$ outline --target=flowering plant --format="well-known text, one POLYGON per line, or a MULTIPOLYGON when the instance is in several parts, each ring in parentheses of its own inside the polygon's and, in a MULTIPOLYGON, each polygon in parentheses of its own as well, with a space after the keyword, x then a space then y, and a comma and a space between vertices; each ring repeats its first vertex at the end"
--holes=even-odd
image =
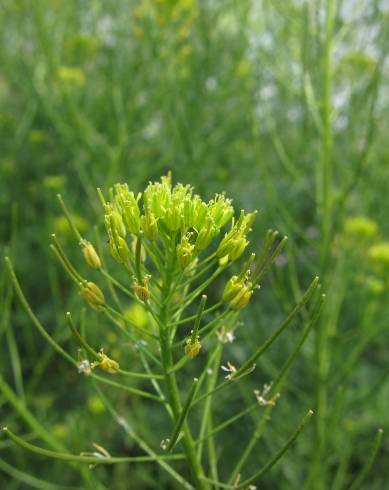
POLYGON ((107 383, 162 406, 170 420, 165 438, 156 445, 154 441, 145 441, 113 407, 98 387, 100 395, 123 428, 138 444, 142 454, 138 456, 113 457, 99 445, 96 453, 76 455, 47 450, 28 443, 7 429, 6 433, 15 442, 30 450, 51 457, 81 463, 106 464, 153 461, 163 467, 180 487, 189 489, 234 488, 251 488, 280 458, 296 438, 313 412, 308 412, 297 429, 268 463, 253 475, 242 480, 241 472, 263 430, 288 370, 319 314, 323 298, 316 276, 298 303, 282 323, 262 345, 254 349, 243 364, 237 367, 230 360, 222 361, 225 344, 234 341, 239 313, 250 303, 263 278, 285 246, 287 238, 279 239, 278 233, 271 230, 267 233, 258 257, 253 252, 238 265, 249 244, 248 237, 257 213, 240 212, 236 217, 231 200, 219 193, 207 203, 188 185, 173 185, 169 174, 159 181, 148 185, 142 194, 135 195, 126 184, 117 184, 110 190, 108 199, 98 190, 101 203, 103 207, 108 249, 124 278, 108 271, 103 251, 81 236, 60 196, 60 203, 79 242, 86 263, 99 274, 106 285, 84 278, 69 259, 57 238, 53 234, 51 248, 79 289, 84 300, 92 309, 108 318, 131 343, 144 368, 144 372, 122 369, 129 359, 113 359, 106 353, 91 346, 86 331, 79 329, 68 311, 67 321, 79 351, 79 359, 74 358, 50 336, 32 312, 21 289, 9 258, 7 263, 17 294, 34 324, 58 352, 77 367, 79 371, 99 383, 107 383), (299 314, 304 325, 298 342, 274 382, 254 391, 254 403, 216 426, 213 422, 212 401, 217 393, 254 372, 257 361, 299 314), (219 463, 215 449, 215 435, 258 407, 264 407, 258 425, 225 483, 219 481, 219 463), (147 324, 143 327, 123 312, 121 296, 140 305, 147 316, 147 324), (154 391, 133 387, 127 380, 139 380, 150 385, 154 391), (113 382, 107 377, 96 374, 96 367, 120 380, 113 382), (234 268, 221 286, 218 278, 234 268), (197 374, 188 385, 188 371, 197 374), (184 459, 186 467, 175 461, 184 459), (104 289, 110 291, 110 301, 104 289), (210 306, 208 295, 214 300, 210 306), (223 370, 224 379, 218 380, 223 370), (305 308, 310 300, 312 307, 305 308), (175 467, 178 463, 181 473, 175 467))

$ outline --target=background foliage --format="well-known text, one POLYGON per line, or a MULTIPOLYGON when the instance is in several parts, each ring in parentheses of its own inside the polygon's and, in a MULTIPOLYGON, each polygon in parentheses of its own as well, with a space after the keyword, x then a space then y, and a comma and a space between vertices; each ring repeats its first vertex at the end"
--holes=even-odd
MULTIPOLYGON (((71 349, 63 313, 71 307, 81 309, 81 300, 54 261, 48 247, 49 233, 57 232, 70 255, 82 266, 79 251, 54 196, 61 192, 84 234, 93 238, 93 227, 102 225, 102 215, 95 189, 121 181, 136 191, 171 168, 175 181, 193 184, 206 198, 224 190, 240 208, 261 210, 251 237, 256 248, 269 228, 278 229, 291 238, 287 250, 245 314, 245 324, 231 348, 231 359, 246 359, 249 346, 266 338, 316 272, 321 276, 328 299, 320 324, 307 342, 288 379, 269 426, 250 465, 253 469, 281 444, 308 407, 316 410, 315 420, 294 447, 264 481, 262 488, 292 489, 346 489, 365 462, 377 428, 388 429, 388 343, 389 202, 387 194, 389 184, 388 117, 388 3, 383 0, 272 1, 130 0, 2 0, 0 4, 0 133, 0 247, 10 254, 35 312, 52 334, 71 349)), ((2 268, 0 284, 1 313, 0 324, 1 352, 0 404, 2 426, 6 423, 33 441, 37 436, 26 414, 32 413, 53 439, 76 452, 87 450, 95 440, 117 454, 137 449, 114 424, 87 381, 71 371, 38 336, 14 299, 8 277, 2 268)), ((82 484, 74 468, 32 457, 1 439, 0 444, 0 485, 6 489, 53 488, 82 484), (35 481, 28 474, 56 485, 35 481)), ((89 476, 115 489, 143 488, 170 488, 165 475, 154 467, 115 467, 94 469, 89 476)), ((296 325, 260 363, 253 383, 260 386, 272 379, 300 333, 296 325)), ((255 427, 255 415, 218 438, 218 453, 227 467, 237 455, 245 427, 255 427)), ((387 437, 363 488, 382 489, 389 477, 387 463, 387 437)), ((136 423, 151 437, 163 436, 157 414, 147 403, 136 423)), ((220 418, 238 411, 239 400, 252 394, 237 392, 220 395, 220 418)), ((118 410, 134 413, 139 400, 107 392, 118 410)), ((96 339, 115 344, 115 334, 104 329, 96 315, 87 318, 96 324, 96 339)))

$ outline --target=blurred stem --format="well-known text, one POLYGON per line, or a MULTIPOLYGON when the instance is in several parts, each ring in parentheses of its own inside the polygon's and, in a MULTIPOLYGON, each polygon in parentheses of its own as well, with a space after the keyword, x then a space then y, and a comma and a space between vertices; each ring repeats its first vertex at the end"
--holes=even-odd
MULTIPOLYGON (((333 211, 333 130, 332 125, 333 121, 332 110, 333 76, 333 66, 332 62, 335 8, 335 0, 327 0, 326 7, 325 35, 323 61, 323 78, 324 82, 323 93, 323 119, 322 142, 322 154, 320 170, 320 181, 321 189, 320 204, 321 236, 320 263, 323 280, 326 285, 326 274, 330 259, 331 238, 333 211)), ((326 466, 323 456, 325 452, 327 434, 326 433, 327 403, 327 384, 329 368, 329 351, 328 338, 330 325, 325 315, 318 324, 315 342, 315 358, 317 363, 316 378, 316 400, 315 437, 314 441, 315 453, 307 483, 307 488, 313 488, 320 490, 328 488, 326 476, 326 466)))
POLYGON ((321 267, 323 272, 328 264, 330 242, 332 222, 332 213, 333 155, 332 102, 333 80, 333 70, 332 61, 334 20, 335 0, 327 0, 326 13, 325 34, 323 68, 323 78, 324 82, 323 93, 323 121, 322 142, 321 177, 321 233, 321 267))

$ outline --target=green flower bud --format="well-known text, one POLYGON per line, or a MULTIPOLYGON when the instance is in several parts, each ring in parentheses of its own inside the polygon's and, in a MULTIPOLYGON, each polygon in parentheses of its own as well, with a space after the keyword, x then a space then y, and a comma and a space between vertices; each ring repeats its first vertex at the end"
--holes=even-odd
POLYGON ((177 246, 176 251, 177 249, 177 255, 178 261, 181 267, 184 268, 188 266, 192 262, 193 258, 193 254, 195 247, 194 245, 190 243, 191 233, 188 233, 182 237, 181 242, 177 246))
POLYGON ((234 274, 229 280, 226 285, 224 289, 222 299, 223 297, 223 301, 228 302, 236 296, 244 283, 245 282, 241 280, 240 281, 238 276, 234 274))
POLYGON ((82 250, 84 258, 87 264, 91 267, 95 269, 100 269, 101 267, 101 261, 93 245, 89 242, 85 240, 81 240, 80 245, 82 246, 82 250))
POLYGON ((230 199, 225 198, 224 194, 217 194, 214 199, 209 202, 208 207, 210 213, 214 220, 215 226, 220 229, 233 217, 234 211, 230 199))
POLYGON ((105 225, 108 233, 111 233, 112 235, 116 235, 120 236, 124 238, 126 235, 126 229, 121 216, 119 212, 114 209, 112 205, 107 205, 106 208, 105 221, 105 225))
POLYGON ((165 224, 169 231, 177 231, 181 228, 183 220, 183 206, 181 201, 175 196, 171 203, 170 207, 166 210, 164 220, 165 224))
POLYGON ((234 261, 238 259, 243 253, 245 249, 249 242, 247 241, 245 235, 237 228, 236 224, 230 232, 226 233, 220 243, 216 252, 217 257, 221 258, 227 256, 229 261, 234 261))
POLYGON ((147 211, 145 215, 141 216, 141 226, 145 236, 147 238, 151 241, 153 241, 157 238, 158 234, 158 227, 157 220, 152 212, 148 211, 147 211))
POLYGON ((240 230, 241 234, 246 235, 251 229, 251 227, 256 217, 257 213, 257 211, 255 211, 246 215, 244 211, 245 210, 242 210, 239 218, 236 224, 236 230, 240 230))
POLYGON ((131 233, 138 234, 140 229, 140 212, 139 208, 138 203, 141 197, 141 193, 140 192, 135 199, 134 193, 129 191, 127 184, 117 184, 114 186, 116 192, 115 201, 117 208, 121 215, 125 225, 126 229, 131 233))
POLYGON ((207 226, 207 218, 209 215, 208 211, 208 207, 206 203, 202 201, 200 197, 196 195, 193 201, 193 207, 194 221, 193 226, 198 232, 199 234, 203 227, 203 226, 207 226))
POLYGON ((243 253, 245 249, 249 242, 242 236, 238 236, 238 237, 232 240, 231 241, 230 246, 230 250, 228 254, 229 260, 232 262, 238 259, 243 253))
POLYGON ((97 311, 103 311, 105 306, 105 300, 104 295, 100 288, 96 284, 92 282, 87 282, 82 285, 82 295, 85 300, 91 307, 97 311))
POLYGON ((114 237, 111 235, 109 235, 109 241, 108 241, 111 254, 118 263, 124 263, 128 258, 129 254, 129 250, 128 246, 126 242, 122 237, 118 236, 114 237))
POLYGON ((195 223, 195 219, 194 208, 193 203, 191 198, 185 198, 183 202, 183 212, 184 228, 187 229, 193 228, 195 223))
POLYGON ((166 210, 170 207, 171 203, 171 183, 168 178, 161 177, 161 183, 158 182, 149 184, 144 192, 144 209, 154 214, 157 219, 164 217, 166 210))
POLYGON ((203 224, 198 233, 196 241, 196 249, 200 251, 208 247, 217 235, 219 230, 214 226, 212 216, 207 216, 203 224))

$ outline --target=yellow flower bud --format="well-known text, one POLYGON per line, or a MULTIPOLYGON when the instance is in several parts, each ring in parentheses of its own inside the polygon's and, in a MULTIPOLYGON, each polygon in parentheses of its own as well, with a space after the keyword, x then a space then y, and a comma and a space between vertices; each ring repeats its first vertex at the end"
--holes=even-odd
POLYGON ((234 298, 239 292, 243 284, 243 282, 239 280, 237 275, 235 275, 230 278, 225 287, 223 293, 223 301, 228 302, 234 298))
POLYGON ((119 369, 119 365, 118 362, 114 361, 115 360, 109 358, 106 354, 100 354, 100 360, 96 365, 106 372, 112 374, 113 374, 117 373, 119 369))
POLYGON ((157 238, 158 234, 158 227, 157 220, 152 212, 146 212, 146 214, 142 216, 141 217, 141 224, 145 237, 147 238, 151 241, 153 241, 157 238))
POLYGON ((251 282, 247 281, 247 278, 241 278, 235 275, 230 278, 225 287, 223 293, 223 300, 229 303, 230 308, 237 311, 245 307, 248 303, 253 293, 253 286, 251 282))
POLYGON ((185 348, 185 354, 191 359, 195 358, 199 353, 202 347, 199 338, 197 337, 193 343, 190 337, 187 341, 185 348))
POLYGON ((126 261, 128 257, 129 253, 129 249, 125 239, 117 235, 114 237, 111 235, 109 235, 109 246, 111 254, 117 262, 122 263, 126 261))
POLYGON ((81 240, 80 245, 81 243, 83 255, 86 262, 89 266, 95 269, 99 269, 101 266, 101 261, 93 245, 89 242, 85 240, 81 240))
POLYGON ((235 297, 230 301, 230 305, 231 309, 237 311, 242 309, 247 305, 250 300, 253 293, 253 291, 249 286, 245 285, 244 285, 235 297))
POLYGON ((91 307, 97 311, 101 311, 104 310, 105 304, 105 300, 104 295, 100 288, 96 284, 92 282, 88 282, 84 285, 82 285, 82 295, 85 300, 91 307))
POLYGON ((180 265, 183 268, 187 267, 191 263, 193 259, 193 253, 195 246, 189 242, 191 236, 191 232, 182 237, 181 242, 178 244, 176 249, 177 253, 177 258, 180 265))
POLYGON ((150 297, 150 292, 148 288, 148 284, 150 277, 149 275, 148 275, 144 277, 143 284, 139 284, 136 280, 133 286, 134 291, 136 295, 141 301, 146 302, 150 297))
POLYGON ((202 225, 200 229, 198 229, 198 235, 196 241, 196 249, 199 251, 203 250, 209 246, 218 233, 218 229, 214 226, 213 219, 209 214, 204 220, 202 225))

